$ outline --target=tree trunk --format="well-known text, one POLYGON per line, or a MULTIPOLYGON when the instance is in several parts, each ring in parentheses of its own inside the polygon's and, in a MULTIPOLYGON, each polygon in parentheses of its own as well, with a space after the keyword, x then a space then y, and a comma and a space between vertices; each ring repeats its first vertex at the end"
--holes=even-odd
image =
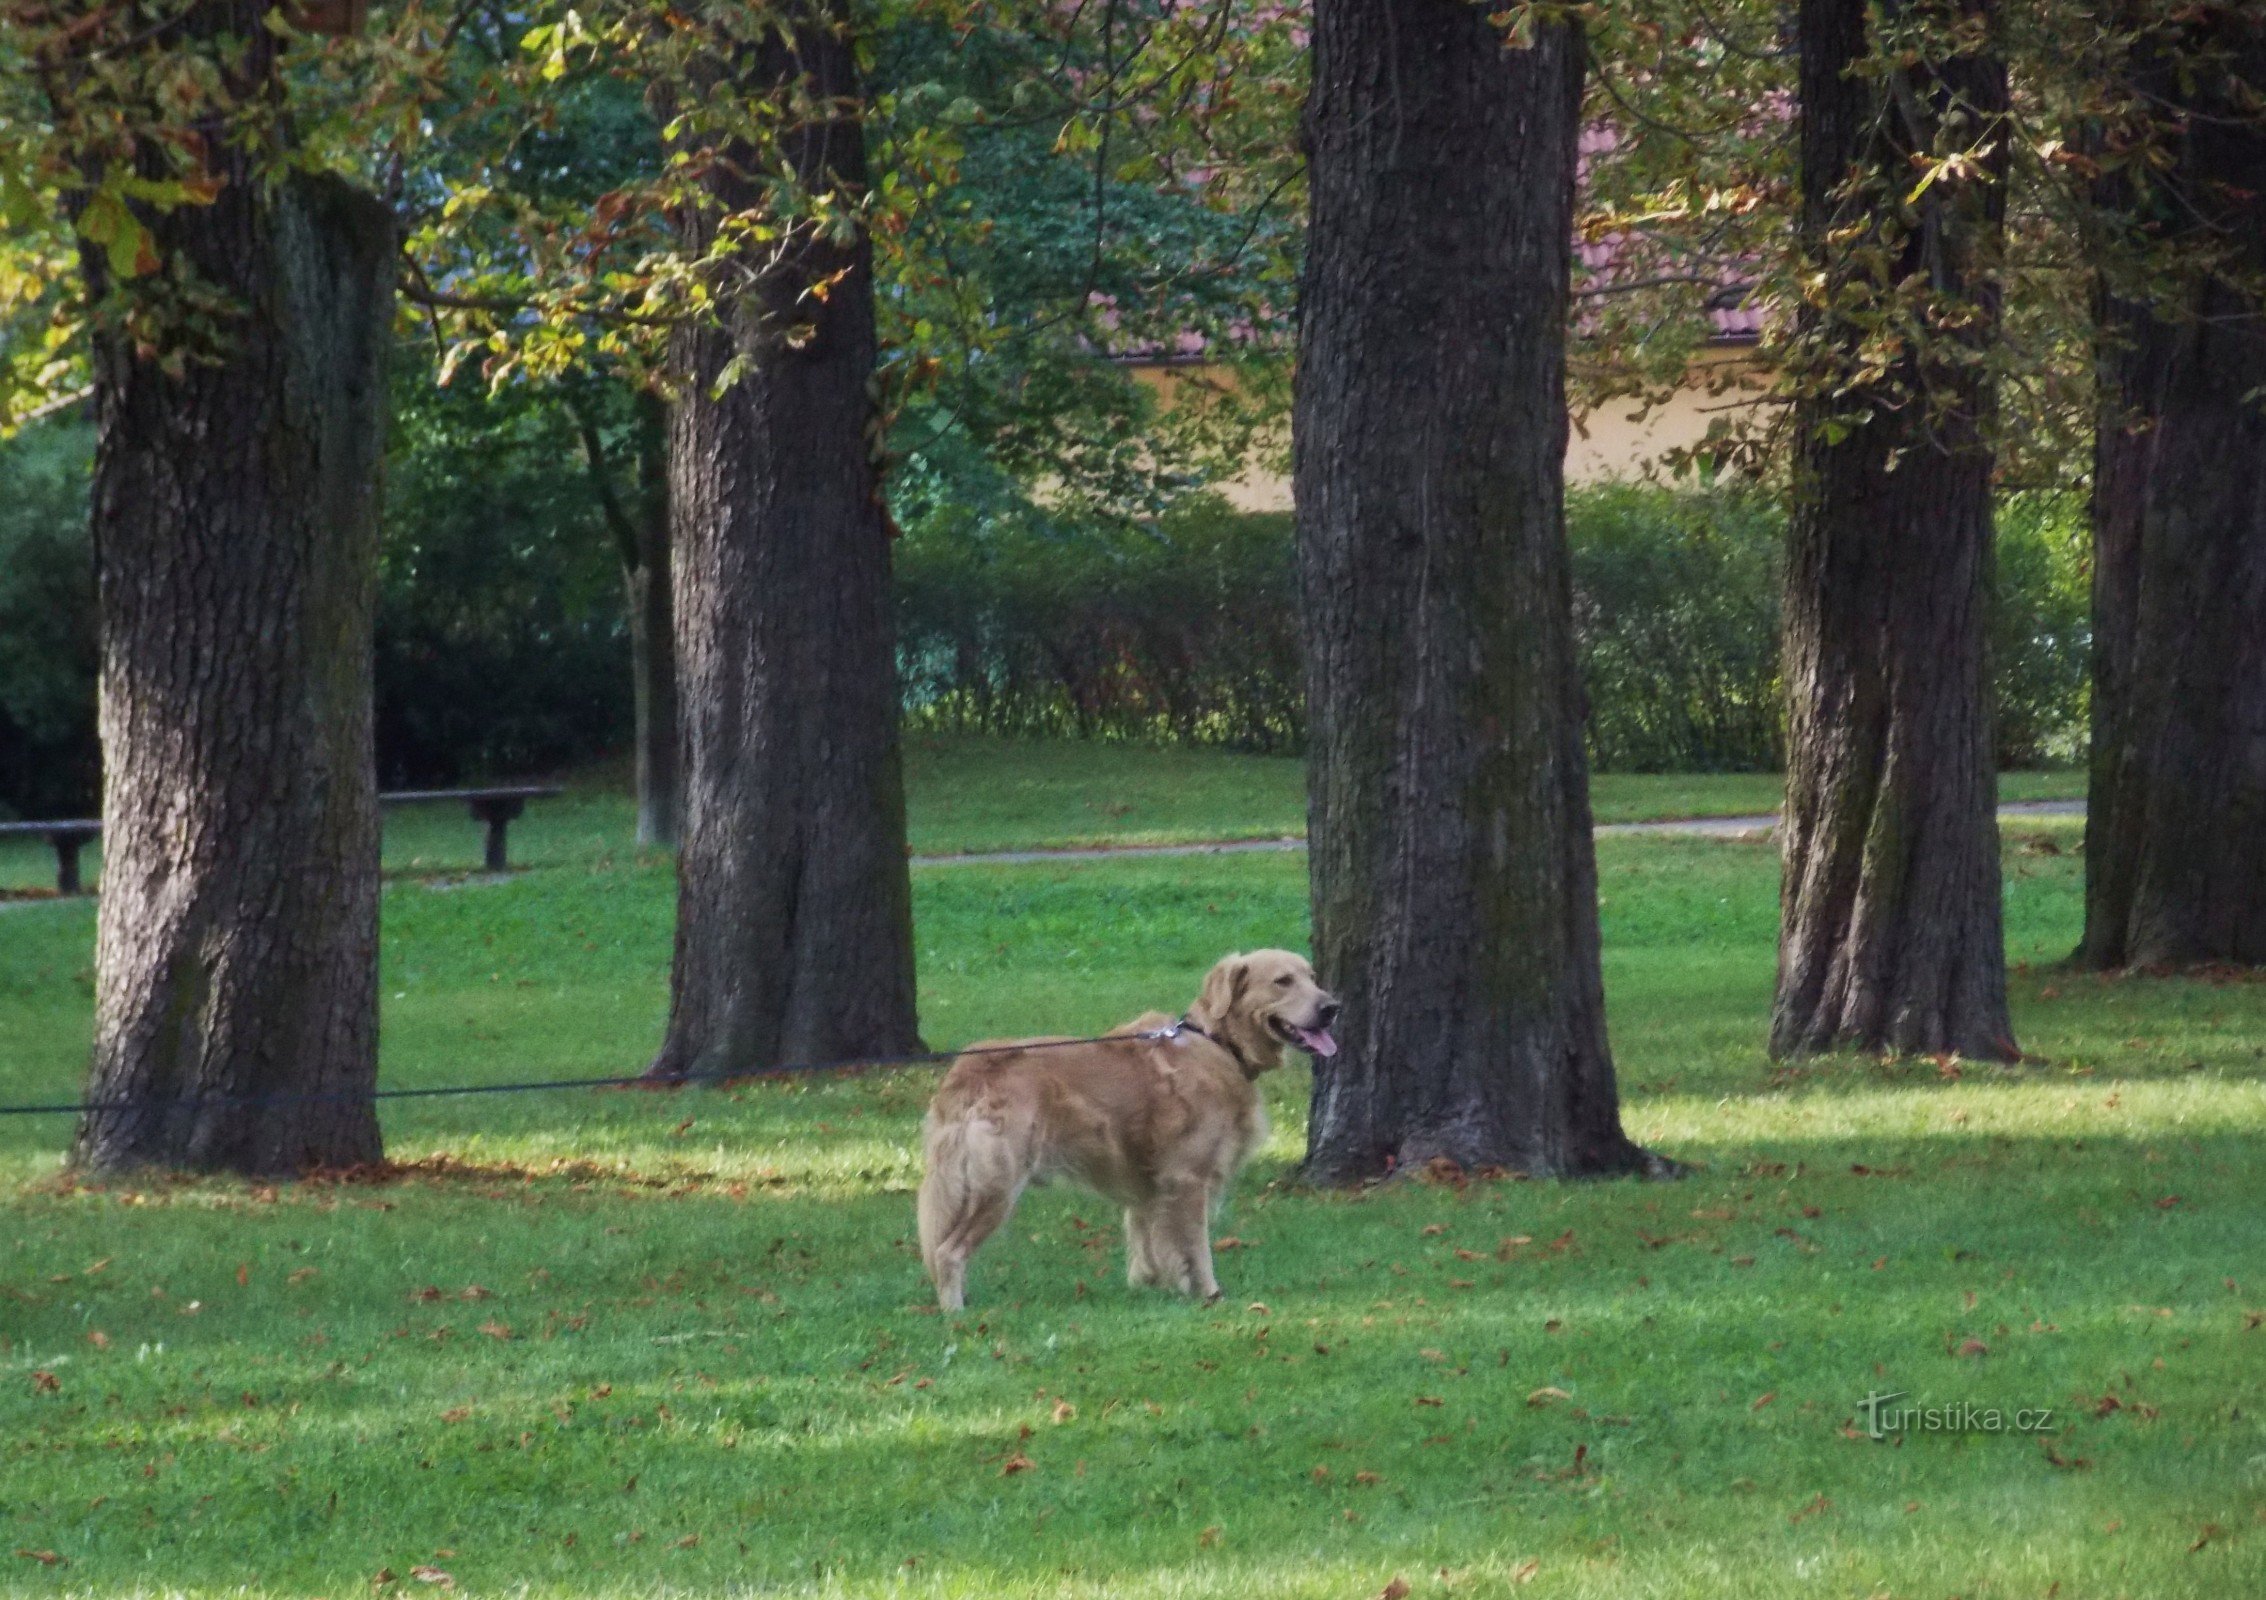
POLYGON ((2199 962, 2266 963, 2266 323, 2259 288, 2266 280, 2266 136, 2254 110, 2266 85, 2266 23, 2220 10, 2143 53, 2128 91, 2189 121, 2161 136, 2174 162, 2138 197, 2124 177, 2111 178, 2100 198, 2141 248, 2172 252, 2218 244, 2222 263, 2174 262, 2172 296, 2155 305, 2103 286, 2097 300, 2103 349, 2094 503, 2094 694, 2086 859, 2086 931, 2076 959, 2095 968, 2199 962))
MULTIPOLYGON (((892 1054, 919 1049, 887 537, 872 437, 877 424, 869 389, 877 356, 870 244, 803 231, 724 306, 718 324, 687 326, 674 337, 673 362, 683 386, 670 423, 670 476, 677 639, 685 750, 685 814, 670 1026, 651 1076, 724 1075, 790 1063, 892 1054)), ((777 95, 802 78, 813 101, 855 104, 857 73, 839 11, 804 12, 787 41, 745 47, 724 67, 747 93, 777 95)), ((802 187, 857 192, 866 178, 862 123, 849 111, 789 131, 789 157, 802 187)), ((705 181, 724 209, 750 208, 758 197, 734 172, 759 170, 754 159, 714 162, 705 181)), ((703 244, 710 217, 685 219, 692 244, 703 244)))
MULTIPOLYGON (((1987 157, 1976 177, 1942 176, 1913 202, 1915 157, 2005 141, 2006 72, 1995 56, 1944 48, 1893 72, 1870 60, 1867 0, 1805 0, 1800 10, 1802 247, 1828 287, 1825 304, 1803 312, 1812 365, 1796 408, 1797 448, 1783 618, 1789 749, 1779 971, 1770 1042, 1774 1055, 1835 1048, 2016 1057, 2007 1005, 1986 644, 1992 556, 1992 386, 1976 364, 1996 336, 2004 155, 1987 157), (1905 337, 1907 352, 1882 375, 1859 377, 1870 339, 1886 331, 1905 337), (1908 302, 1917 292, 1958 321, 1915 331, 1908 302)), ((1889 4, 1895 22, 1989 24, 1989 0, 1947 0, 1941 5, 1889 4)))
POLYGON ((568 390, 562 401, 578 432, 594 494, 614 542, 623 579, 633 681, 636 841, 640 848, 675 848, 681 822, 680 743, 670 560, 668 408, 658 396, 640 391, 634 399, 636 498, 627 504, 616 487, 614 465, 598 415, 586 399, 568 390))
MULTIPOLYGON (((161 258, 186 264, 236 302, 213 350, 172 372, 108 323, 94 341, 99 435, 92 501, 99 579, 105 854, 96 953, 96 1021, 88 1099, 116 1107, 89 1113, 79 1126, 73 1160, 96 1170, 149 1165, 268 1174, 368 1162, 382 1155, 375 1105, 379 835, 372 734, 372 627, 394 265, 392 218, 378 203, 335 178, 265 174, 241 151, 214 155, 225 184, 215 202, 149 217, 161 258)), ((236 31, 264 50, 259 7, 237 6, 236 31)), ((109 290, 100 259, 89 259, 92 292, 109 290)))
POLYGON ((1342 1054, 1316 1063, 1306 1173, 1320 1183, 1351 1183, 1436 1160, 1544 1174, 1626 1173, 1653 1160, 1622 1134, 1602 1003, 1594 857, 1563 517, 1564 339, 1583 44, 1572 26, 1541 27, 1531 48, 1509 48, 1483 9, 1452 0, 1318 0, 1308 129, 1312 207, 1302 287, 1293 439, 1308 671, 1312 899, 1317 966, 1346 1004, 1342 1054))

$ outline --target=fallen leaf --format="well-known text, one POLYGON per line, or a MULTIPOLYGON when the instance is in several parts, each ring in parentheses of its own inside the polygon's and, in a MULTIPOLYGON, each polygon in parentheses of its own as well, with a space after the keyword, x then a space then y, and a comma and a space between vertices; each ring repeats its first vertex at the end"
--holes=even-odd
POLYGON ((1560 1401, 1566 1401, 1572 1398, 1568 1392, 1554 1386, 1544 1386, 1531 1391, 1526 1398, 1526 1404, 1533 1408, 1543 1408, 1560 1401))
POLYGON ((449 1590, 455 1588, 455 1581, 452 1575, 443 1569, 427 1565, 420 1565, 412 1568, 411 1576, 417 1581, 449 1590))
POLYGON ((1530 1581, 1539 1573, 1539 1558, 1530 1558, 1512 1569, 1509 1575, 1510 1581, 1516 1584, 1523 1584, 1530 1581))
POLYGON ((1205 1528, 1199 1533, 1198 1542, 1200 1548, 1214 1548, 1219 1544, 1222 1533, 1221 1526, 1213 1525, 1205 1528))
POLYGON ((235 1277, 239 1287, 248 1287, 250 1276, 250 1263, 240 1262, 236 1268, 235 1277))
POLYGON ((376 1589, 383 1588, 397 1582, 397 1577, 390 1568, 381 1567, 371 1580, 371 1588, 376 1589))
POLYGON ((1059 1401, 1053 1409, 1052 1418, 1055 1425, 1062 1425, 1074 1420, 1077 1415, 1077 1408, 1067 1400, 1059 1401))
POLYGON ((680 1549, 690 1549, 698 1546, 701 1541, 701 1536, 696 1533, 687 1535, 672 1543, 671 1548, 680 1549))
POLYGON ((1438 1397, 1419 1395, 1414 1398, 1414 1404, 1421 1407, 1444 1407, 1444 1399, 1438 1397))
POLYGON ((51 1393, 59 1391, 60 1385, 56 1374, 51 1371, 42 1369, 34 1371, 31 1376, 32 1387, 35 1393, 51 1393))
POLYGON ((67 1559, 50 1549, 35 1549, 19 1547, 14 1553, 20 1558, 32 1560, 46 1567, 55 1567, 68 1564, 67 1559))
POLYGON ((1410 1586, 1403 1576, 1396 1575, 1382 1588, 1376 1600, 1404 1600, 1411 1592, 1410 1586))
POLYGON ((491 1319, 480 1324, 478 1332, 498 1340, 510 1340, 513 1336, 511 1328, 497 1320, 491 1319))
POLYGON ((1776 1398, 1776 1391, 1766 1391, 1751 1404, 1750 1411, 1759 1411, 1773 1403, 1776 1398))
POLYGON ((1957 1348, 1955 1354, 1960 1357, 1973 1357, 1989 1354, 1989 1348, 1983 1341, 1970 1337, 1962 1342, 1957 1348))
POLYGON ((87 1335, 88 1342, 98 1349, 105 1349, 109 1348, 111 1341, 107 1333, 99 1329, 93 1329, 87 1335))
POLYGON ((1002 1464, 1001 1476, 1009 1476, 1035 1469, 1036 1464, 1026 1455, 1017 1451, 1002 1464))
POLYGON ((473 1408, 469 1406, 460 1406, 444 1411, 441 1415, 441 1420, 445 1423, 453 1424, 462 1422, 469 1419, 473 1413, 473 1408))
POLYGON ((2187 1547, 2188 1553, 2195 1553, 2201 1550, 2215 1538, 2223 1534, 2224 1530, 2216 1523, 2207 1523, 2201 1526, 2197 1539, 2187 1547))

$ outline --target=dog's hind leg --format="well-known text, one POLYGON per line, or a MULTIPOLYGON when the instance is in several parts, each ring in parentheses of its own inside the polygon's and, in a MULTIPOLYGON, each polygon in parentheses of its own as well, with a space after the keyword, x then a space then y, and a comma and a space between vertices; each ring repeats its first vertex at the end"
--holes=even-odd
POLYGON ((953 1313, 964 1308, 966 1264, 975 1251, 1009 1217, 1029 1174, 1000 1129, 987 1122, 971 1119, 928 1129, 928 1168, 918 1195, 917 1212, 923 1259, 943 1310, 953 1313))

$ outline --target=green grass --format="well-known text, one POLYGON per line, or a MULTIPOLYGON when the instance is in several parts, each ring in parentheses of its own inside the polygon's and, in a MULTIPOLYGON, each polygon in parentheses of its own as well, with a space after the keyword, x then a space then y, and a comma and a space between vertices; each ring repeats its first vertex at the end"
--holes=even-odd
MULTIPOLYGON (((330 1595, 421 1590, 415 1567, 445 1570, 463 1593, 1370 1596, 1401 1574, 1417 1596, 2230 1596, 2266 1590, 2266 1204, 2266 986, 2200 978, 2109 982, 2053 969, 2079 925, 2074 828, 2019 828, 2006 860, 2016 1022, 2035 1059, 2011 1070, 1835 1060, 1775 1071, 1758 1050, 1771 979, 1775 867, 1766 845, 1613 838, 1600 847, 1609 994, 1631 1130, 1699 1168, 1679 1185, 1487 1183, 1332 1196, 1296 1186, 1303 1082, 1269 1080, 1277 1133, 1217 1225, 1227 1301, 1208 1311, 1126 1288, 1107 1209, 1072 1191, 1038 1193, 976 1263, 968 1317, 933 1315, 910 1241, 916 1122, 932 1071, 668 1094, 582 1093, 389 1105, 392 1152, 429 1170, 385 1186, 163 1183, 84 1191, 56 1179, 62 1121, 0 1121, 0 1582, 10 1594, 330 1595), (1857 1400, 1876 1388, 1939 1404, 2054 1408, 2050 1436, 1850 1437, 1857 1400)), ((553 864, 500 884, 396 879, 385 896, 385 1080, 399 1085, 635 1069, 657 1039, 665 997, 671 878, 575 807, 558 807, 553 864)), ((1220 950, 1303 939, 1302 859, 1250 856, 917 872, 923 1023, 935 1043, 1037 1028, 1083 1030, 1184 999, 1220 950)), ((70 1094, 87 1045, 90 906, 0 908, 0 1099, 70 1094)))
MULTIPOLYGON (((1302 836, 1306 821, 1303 764, 1296 759, 1104 744, 914 736, 907 749, 910 845, 919 855, 1302 836)), ((575 779, 566 798, 535 803, 510 832, 513 863, 543 866, 634 856, 634 811, 621 792, 627 779, 611 768, 575 779)), ((1778 806, 1782 785, 1777 774, 1607 774, 1593 778, 1593 807, 1599 823, 1767 813, 1778 806)), ((433 804, 387 812, 384 858, 390 871, 417 873, 474 870, 480 863, 482 829, 455 806, 433 804)), ((53 885, 52 855, 41 842, 0 842, 0 891, 40 891, 53 885)), ((2085 776, 2078 772, 2021 772, 2001 776, 2002 799, 2081 799, 2085 776)), ((82 862, 90 882, 99 868, 99 849, 88 848, 82 862)))

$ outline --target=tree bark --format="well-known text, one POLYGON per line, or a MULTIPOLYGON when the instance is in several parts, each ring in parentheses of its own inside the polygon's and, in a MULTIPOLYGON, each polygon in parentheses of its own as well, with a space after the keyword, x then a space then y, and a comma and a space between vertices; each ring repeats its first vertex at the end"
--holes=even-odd
POLYGON ((2210 10, 2143 49, 2125 89, 2182 121, 2161 133, 2170 168, 2149 172, 2145 196, 2121 173, 2097 197, 2142 251, 2220 250, 2217 260, 2174 257, 2162 299, 2119 292, 2105 279, 2096 298, 2103 354, 2094 498, 2094 683, 2086 859, 2086 929, 2076 959, 2093 968, 2207 962, 2266 964, 2266 386, 2266 187, 2266 135, 2255 108, 2266 87, 2266 21, 2210 10))
POLYGON ((675 848, 681 831, 680 737, 671 580, 667 404, 657 396, 643 391, 635 397, 635 500, 626 504, 616 487, 612 461, 598 417, 586 403, 570 394, 565 403, 578 431, 595 496, 615 544, 623 579, 633 681, 636 842, 642 848, 675 848))
MULTIPOLYGON (((394 268, 393 220, 377 202, 335 178, 273 173, 230 138, 213 139, 211 162, 222 187, 215 202, 147 216, 161 260, 193 271, 232 302, 205 350, 176 368, 104 320, 93 341, 99 431, 92 497, 99 593, 105 852, 96 959, 96 1016, 88 1099, 72 1156, 84 1168, 174 1167, 270 1174, 372 1161, 382 1154, 375 1107, 379 832, 372 739, 372 626, 394 268)), ((190 26, 249 41, 244 72, 256 83, 272 46, 256 4, 202 6, 190 26)), ((89 252, 91 294, 136 291, 109 281, 100 256, 89 252)))
MULTIPOLYGON (((1986 642, 1992 559, 1992 385, 1981 362, 1997 332, 2004 155, 1988 156, 1973 177, 1943 176, 1913 201, 1915 158, 2005 141, 2006 71, 1993 55, 1940 44, 1915 64, 1889 70, 1871 59, 1867 0, 1805 0, 1800 10, 1802 246, 1827 295, 1803 314, 1814 365, 1800 397, 1783 630, 1789 733, 1779 972, 1770 1041, 1774 1055, 1845 1047, 2011 1059, 2017 1055, 2007 1008, 1986 642), (1885 373, 1862 375, 1870 340, 1886 331, 1906 342, 1885 373), (1917 293, 1948 319, 1930 326, 1907 306, 1917 293)), ((1988 27, 1991 0, 1890 1, 1874 20, 1988 27)))
POLYGON ((1346 1004, 1342 1054, 1316 1063, 1306 1173, 1318 1183, 1352 1183, 1436 1160, 1561 1175, 1636 1171, 1654 1161, 1623 1134, 1603 1012, 1593 844, 1563 516, 1564 339, 1583 42, 1573 26, 1543 26, 1530 48, 1509 48, 1483 9, 1455 0, 1318 0, 1307 127, 1312 208, 1302 286, 1294 420, 1294 470, 1308 665, 1312 903, 1318 969, 1346 1004))
MULTIPOLYGON (((896 1054, 919 1049, 887 538, 873 438, 877 423, 869 387, 877 358, 870 243, 804 231, 728 300, 717 323, 687 326, 674 337, 673 361, 683 385, 669 436, 677 643, 685 748, 685 817, 670 1025, 651 1076, 724 1075, 801 1062, 896 1054)), ((860 89, 842 11, 820 0, 789 31, 718 65, 750 93, 778 95, 801 80, 814 104, 853 107, 860 89)), ((853 109, 814 115, 786 134, 790 166, 805 191, 859 192, 865 183, 863 128, 853 109)), ((736 172, 760 170, 751 158, 712 163, 705 181, 722 209, 751 208, 759 197, 736 172)), ((696 246, 712 223, 704 211, 682 224, 696 246)))

